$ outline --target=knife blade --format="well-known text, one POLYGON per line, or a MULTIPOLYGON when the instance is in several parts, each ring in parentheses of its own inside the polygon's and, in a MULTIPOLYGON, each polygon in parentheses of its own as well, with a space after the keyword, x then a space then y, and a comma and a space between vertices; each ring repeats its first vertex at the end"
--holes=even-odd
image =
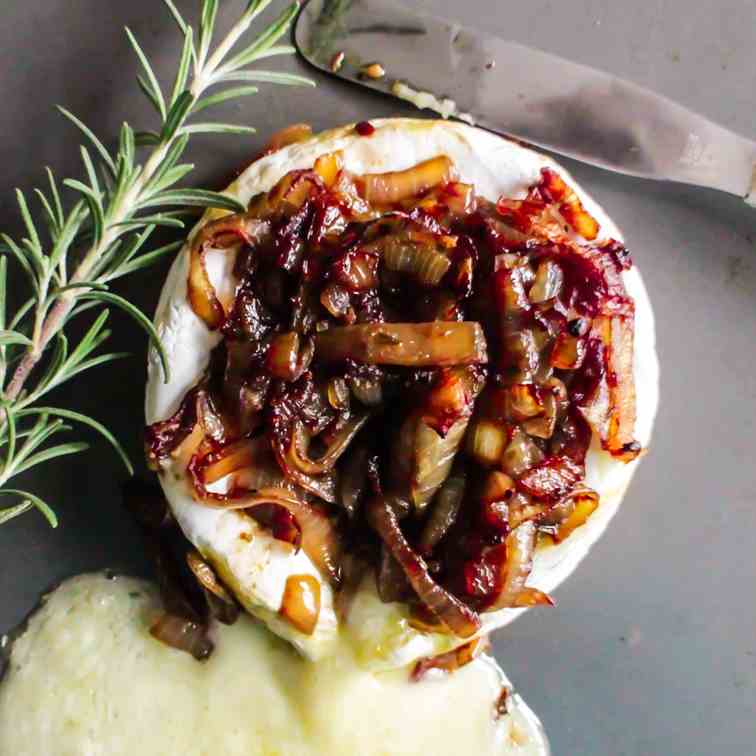
POLYGON ((297 49, 310 63, 326 73, 401 98, 437 112, 612 171, 650 179, 675 181, 714 188, 740 196, 756 207, 756 143, 741 136, 656 93, 602 71, 410 9, 392 0, 310 0, 298 16, 295 33, 297 49))

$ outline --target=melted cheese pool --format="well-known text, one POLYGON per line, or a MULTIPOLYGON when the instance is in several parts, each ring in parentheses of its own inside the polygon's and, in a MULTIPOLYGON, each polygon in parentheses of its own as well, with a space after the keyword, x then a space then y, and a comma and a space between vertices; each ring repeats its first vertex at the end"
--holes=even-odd
POLYGON ((0 756, 268 756, 461 756, 544 756, 549 750, 537 720, 516 695, 510 713, 495 720, 493 709, 506 680, 493 659, 484 656, 451 675, 409 682, 407 669, 373 674, 357 666, 348 648, 319 663, 306 662, 291 647, 245 615, 233 627, 218 627, 215 654, 203 664, 152 639, 146 628, 160 609, 155 588, 146 582, 121 577, 111 580, 102 575, 84 575, 65 582, 32 618, 26 631, 14 644, 7 672, 0 688, 0 756))

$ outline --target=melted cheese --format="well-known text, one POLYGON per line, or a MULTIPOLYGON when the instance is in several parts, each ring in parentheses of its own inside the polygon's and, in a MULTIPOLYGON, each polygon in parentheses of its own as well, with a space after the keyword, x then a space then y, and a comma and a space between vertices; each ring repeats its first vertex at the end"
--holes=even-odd
MULTIPOLYGON (((403 169, 440 154, 449 156, 463 181, 474 184, 477 193, 493 201, 502 195, 521 196, 539 179, 542 167, 555 169, 576 191, 589 212, 600 222, 600 238, 623 238, 616 226, 563 168, 550 159, 504 138, 460 123, 406 119, 374 120, 375 132, 369 137, 359 137, 352 125, 329 131, 270 155, 252 164, 226 192, 246 203, 254 194, 268 190, 288 171, 311 167, 318 156, 341 149, 346 169, 356 174, 403 169)), ((217 570, 245 607, 312 660, 332 654, 340 639, 329 583, 321 579, 322 610, 314 634, 306 637, 277 616, 287 576, 307 572, 317 576, 317 570, 304 553, 294 554, 248 517, 240 513, 211 509, 197 502, 178 471, 167 469, 160 478, 175 517, 188 537, 217 570)), ((156 326, 171 358, 171 379, 164 384, 156 354, 151 353, 146 401, 147 422, 167 418, 202 374, 219 336, 206 328, 187 303, 188 248, 183 249, 166 280, 156 316, 156 326)), ((373 581, 366 581, 346 626, 363 663, 378 669, 402 666, 419 657, 439 654, 462 641, 444 635, 419 633, 410 627, 404 606, 381 604, 376 595, 373 581)), ((623 464, 602 450, 595 440, 587 461, 587 483, 601 495, 601 504, 594 514, 563 543, 537 552, 529 584, 549 593, 570 574, 605 529, 617 509, 638 462, 623 464)), ((634 268, 624 274, 625 286, 636 303, 635 369, 638 416, 636 438, 647 446, 658 402, 658 365, 655 351, 653 312, 639 272, 634 268)), ((229 288, 231 267, 228 254, 209 254, 208 271, 217 288, 229 288)), ((506 609, 483 615, 484 634, 509 623, 524 610, 506 609)), ((197 227, 222 213, 210 210, 197 227)))
POLYGON ((492 659, 484 656, 453 674, 411 683, 406 669, 377 674, 360 669, 345 645, 328 659, 314 665, 302 659, 292 648, 245 615, 232 627, 218 626, 215 654, 201 663, 154 640, 146 631, 160 607, 154 586, 134 579, 84 575, 65 582, 32 618, 25 633, 14 643, 6 677, 0 687, 0 756, 277 756, 391 756, 429 754, 436 756, 545 756, 549 750, 537 720, 516 695, 510 714, 494 719, 494 705, 506 680, 492 659))

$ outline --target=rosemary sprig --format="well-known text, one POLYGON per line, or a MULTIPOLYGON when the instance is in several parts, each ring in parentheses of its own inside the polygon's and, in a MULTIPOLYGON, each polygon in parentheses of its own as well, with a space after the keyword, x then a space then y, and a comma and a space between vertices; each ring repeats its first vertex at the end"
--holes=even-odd
POLYGON ((127 122, 122 125, 116 150, 111 152, 81 120, 62 107, 58 110, 82 132, 87 144, 80 146, 85 178, 57 180, 48 167, 46 188, 34 190, 44 225, 35 223, 26 196, 17 189, 17 200, 26 233, 19 241, 0 233, 0 494, 16 502, 0 510, 0 524, 36 507, 54 527, 58 521, 52 509, 38 495, 8 485, 12 478, 48 460, 80 452, 88 446, 81 442, 48 443, 59 434, 71 430, 70 422, 91 427, 115 447, 130 473, 131 465, 118 440, 95 419, 70 410, 39 404, 44 395, 84 371, 125 355, 97 351, 110 334, 106 326, 110 306, 127 312, 146 332, 159 353, 167 379, 168 361, 151 320, 123 297, 110 291, 111 282, 152 264, 181 247, 181 241, 144 251, 156 227, 184 227, 181 217, 187 206, 212 207, 237 211, 245 209, 230 195, 176 186, 194 167, 180 161, 192 133, 253 133, 249 126, 188 119, 219 103, 257 93, 254 81, 297 86, 313 84, 301 76, 249 67, 263 59, 293 53, 293 47, 278 44, 298 10, 298 1, 288 6, 268 28, 233 52, 257 16, 270 4, 270 0, 250 0, 232 29, 213 47, 219 0, 202 0, 197 34, 170 0, 163 0, 183 36, 182 51, 169 95, 164 92, 139 42, 128 28, 125 32, 141 66, 138 84, 159 115, 160 127, 153 131, 136 132, 127 122), (7 316, 6 295, 8 258, 13 258, 27 276, 31 294, 11 318, 7 316), (82 339, 71 349, 64 331, 72 318, 93 307, 104 307, 82 339), (75 196, 66 211, 62 186, 75 196), (138 161, 139 146, 150 146, 143 162, 138 161))

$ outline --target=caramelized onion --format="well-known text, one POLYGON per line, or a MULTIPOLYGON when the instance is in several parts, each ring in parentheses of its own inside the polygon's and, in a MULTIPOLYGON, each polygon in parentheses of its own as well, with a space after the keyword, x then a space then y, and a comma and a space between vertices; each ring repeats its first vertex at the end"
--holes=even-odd
POLYGON ((636 415, 635 388, 633 377, 633 358, 634 320, 631 316, 619 315, 595 318, 593 328, 595 333, 599 334, 606 347, 606 370, 595 392, 582 407, 583 413, 601 438, 602 445, 614 455, 626 461, 633 459, 638 456, 641 447, 634 441, 634 430, 636 415))
POLYGON ((320 475, 331 470, 369 418, 369 413, 355 416, 346 422, 342 428, 338 431, 322 456, 317 460, 312 460, 308 455, 308 450, 310 439, 306 429, 302 423, 295 423, 288 458, 288 462, 304 473, 310 475, 320 475))
POLYGON ((275 444, 274 449, 276 460, 286 476, 297 485, 325 501, 331 503, 336 503, 336 478, 332 470, 321 475, 314 476, 303 472, 294 464, 291 455, 292 446, 291 442, 284 448, 279 444, 275 444))
POLYGON ((244 439, 228 445, 217 453, 206 458, 205 463, 202 468, 202 482, 207 485, 212 484, 238 470, 252 465, 261 451, 260 447, 261 441, 244 439))
POLYGON ((567 517, 563 520, 554 534, 555 541, 560 542, 568 538, 574 530, 584 524, 593 512, 598 508, 599 502, 599 497, 596 492, 589 490, 580 490, 572 493, 569 497, 569 506, 571 510, 567 517))
POLYGON ((316 359, 328 362, 339 362, 349 359, 368 364, 414 366, 446 366, 487 363, 486 341, 480 324, 471 322, 434 322, 430 323, 376 323, 332 328, 316 334, 316 359))
POLYGON ((443 436, 421 419, 416 421, 414 427, 414 443, 412 457, 412 472, 410 484, 410 497, 417 510, 422 512, 446 479, 452 467, 456 455, 468 425, 469 417, 462 417, 453 424, 443 436))
POLYGON ((455 175, 454 167, 450 159, 445 156, 439 156, 425 161, 405 170, 376 174, 366 174, 358 178, 358 183, 361 187, 361 194, 367 202, 379 204, 392 204, 417 195, 440 184, 444 184, 454 179, 455 175))
POLYGON ((542 195, 549 201, 558 203, 559 212, 576 233, 588 240, 592 240, 597 237, 599 230, 599 224, 584 208, 579 198, 572 188, 568 186, 556 172, 545 167, 542 171, 542 180, 538 187, 542 195))
POLYGON ((199 661, 207 659, 213 651, 214 645, 207 635, 207 628, 193 621, 165 612, 150 627, 149 632, 154 638, 171 647, 189 653, 199 661))
POLYGON ((499 579, 501 587, 500 592, 492 604, 488 607, 488 611, 495 611, 502 608, 516 606, 517 597, 525 587, 525 583, 532 569, 532 562, 535 550, 537 530, 535 524, 531 521, 527 521, 518 526, 508 535, 505 543, 506 557, 501 567, 499 579))
POLYGON ((409 678, 414 682, 421 680, 429 671, 436 669, 447 673, 451 673, 471 662, 490 647, 488 636, 481 636, 450 651, 433 657, 424 658, 417 661, 409 678))
POLYGON ((563 282, 563 272, 556 262, 547 259, 540 263, 536 271, 535 280, 528 293, 529 300, 534 303, 542 303, 555 298, 560 293, 563 282))
POLYGON ((267 355, 266 364, 269 371, 274 377, 290 382, 296 381, 309 367, 314 354, 314 344, 312 339, 306 339, 304 345, 300 346, 300 335, 296 332, 292 331, 287 333, 279 334, 274 337, 267 355))
POLYGON ((187 294, 190 305, 197 316, 201 318, 211 330, 219 329, 225 318, 225 313, 207 273, 205 265, 205 255, 210 248, 228 249, 241 242, 251 246, 257 243, 269 230, 269 224, 243 214, 237 214, 223 217, 204 226, 197 234, 191 245, 187 294))
POLYGON ((351 302, 349 292, 346 288, 336 283, 330 283, 324 287, 320 295, 320 302, 332 317, 339 319, 344 318, 349 322, 353 322, 355 316, 351 306, 351 302))
POLYGON ((502 469, 516 479, 543 459, 543 454, 536 444, 524 433, 516 428, 502 456, 502 469))
POLYGON ((327 389, 327 395, 329 403, 332 407, 338 411, 348 411, 350 403, 350 392, 344 377, 335 377, 328 382, 327 389))
POLYGON ((187 564, 194 575, 203 588, 210 592, 224 602, 234 604, 235 602, 233 598, 226 588, 221 584, 212 568, 202 557, 196 549, 192 549, 187 552, 186 558, 187 564))
POLYGON ((562 332, 556 340, 550 356, 550 363, 552 367, 564 370, 573 370, 581 367, 585 355, 586 347, 585 339, 580 338, 573 336, 566 332, 562 332))
POLYGON ((542 399, 543 412, 540 416, 531 418, 522 423, 523 430, 530 435, 544 439, 552 438, 556 425, 558 407, 557 401, 553 393, 549 392, 543 392, 542 399))
POLYGON ((544 411, 544 406, 541 399, 540 393, 537 387, 531 384, 514 384, 508 388, 508 414, 513 420, 521 421, 541 415, 544 411))
POLYGON ((467 437, 467 452, 472 455, 479 464, 491 466, 498 464, 507 442, 507 433, 505 428, 496 422, 484 418, 480 418, 473 421, 467 437))
POLYGON ((376 407, 382 403, 383 399, 383 388, 380 378, 370 378, 358 376, 348 376, 348 384, 355 399, 367 407, 376 407))
POLYGON ((424 560, 411 547, 400 529, 395 512, 381 496, 371 501, 367 509, 367 515, 370 525, 374 528, 404 571, 412 587, 428 609, 443 622, 450 631, 460 637, 470 637, 480 629, 480 620, 477 614, 434 581, 424 560))
POLYGON ((469 367, 441 371, 431 388, 424 405, 411 412, 402 425, 392 450, 395 461, 393 468, 393 478, 398 489, 408 495, 417 512, 422 512, 448 475, 465 434, 475 399, 481 388, 476 371, 469 367))
POLYGON ((314 164, 313 169, 321 178, 325 186, 329 188, 333 186, 343 166, 343 154, 340 150, 334 152, 325 154, 318 157, 314 164))
POLYGON ((429 555, 444 538, 456 520, 462 505, 466 484, 465 476, 461 471, 450 476, 443 484, 436 495, 418 541, 418 547, 421 553, 429 555))
POLYGON ((527 470, 518 480, 518 487, 526 493, 538 498, 555 501, 568 494, 583 476, 584 472, 583 467, 567 457, 550 457, 527 470))
POLYGON ((314 576, 307 574, 301 575, 292 575, 287 578, 279 612, 288 622, 300 632, 306 635, 312 635, 316 627, 320 612, 321 604, 321 591, 319 582, 314 576))
POLYGON ((438 251, 433 244, 413 244, 396 237, 388 237, 384 249, 383 259, 386 268, 392 271, 409 274, 415 277, 420 284, 430 287, 436 287, 452 265, 448 256, 438 251))
POLYGON ((355 450, 354 448, 343 465, 339 479, 338 501, 350 517, 354 517, 360 497, 366 487, 369 457, 369 451, 366 446, 359 445, 355 450))

